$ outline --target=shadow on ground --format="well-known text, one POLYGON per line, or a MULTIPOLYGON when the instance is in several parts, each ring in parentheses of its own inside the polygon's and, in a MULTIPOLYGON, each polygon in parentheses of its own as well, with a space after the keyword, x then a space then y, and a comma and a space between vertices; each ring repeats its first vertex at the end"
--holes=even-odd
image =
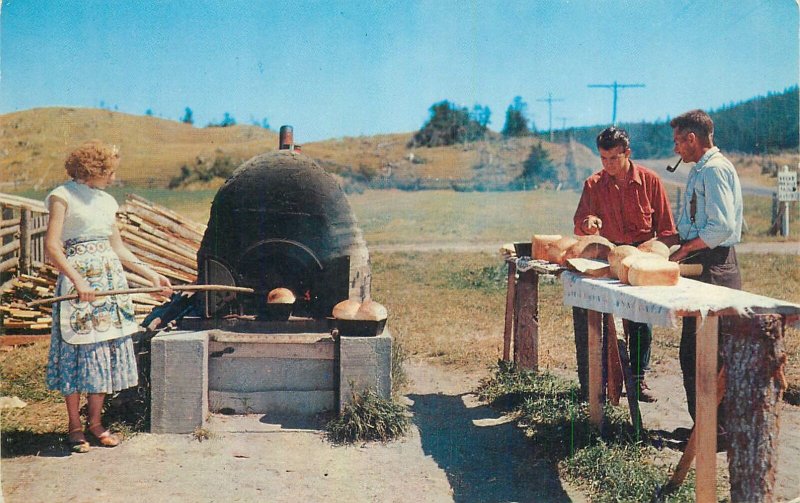
POLYGON ((68 448, 64 442, 66 435, 54 433, 33 433, 29 431, 19 430, 13 430, 2 433, 2 446, 0 453, 2 458, 12 458, 22 456, 62 457, 71 455, 68 448))
POLYGON ((570 498, 560 482, 554 462, 537 457, 535 446, 530 443, 512 421, 501 424, 491 421, 499 415, 487 406, 468 407, 464 401, 465 395, 419 394, 409 394, 408 398, 412 401, 413 422, 419 429, 423 451, 428 455, 445 471, 452 489, 454 502, 465 503, 495 501, 540 502, 570 502, 570 498))

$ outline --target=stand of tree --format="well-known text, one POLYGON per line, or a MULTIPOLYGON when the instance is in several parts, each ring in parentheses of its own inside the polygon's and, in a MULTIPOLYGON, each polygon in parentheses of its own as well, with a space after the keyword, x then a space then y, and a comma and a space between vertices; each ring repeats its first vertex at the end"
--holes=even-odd
MULTIPOLYGON (((793 86, 779 93, 773 93, 735 104, 731 104, 709 112, 715 124, 715 143, 725 150, 751 154, 766 154, 788 149, 798 149, 798 111, 800 104, 798 86, 793 86)), ((628 123, 620 123, 619 126, 627 130, 631 137, 634 156, 638 158, 668 157, 673 155, 672 130, 668 118, 664 121, 628 123)), ((565 130, 555 131, 555 140, 563 142, 571 136, 577 141, 595 150, 595 137, 608 125, 598 125, 565 130)))

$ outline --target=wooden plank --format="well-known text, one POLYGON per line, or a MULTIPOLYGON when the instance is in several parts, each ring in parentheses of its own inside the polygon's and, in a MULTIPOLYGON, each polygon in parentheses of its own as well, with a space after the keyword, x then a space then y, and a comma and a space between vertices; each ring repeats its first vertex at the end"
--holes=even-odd
POLYGON ((12 225, 12 226, 1 228, 0 233, 0 237, 11 235, 12 235, 19 231, 20 227, 19 225, 12 225))
POLYGON ((603 413, 602 370, 602 313, 588 309, 588 355, 589 377, 589 399, 590 421, 596 428, 601 428, 603 421, 603 413))
POLYGON ((38 335, 4 335, 0 336, 0 346, 12 346, 30 344, 35 342, 48 341, 50 340, 50 334, 42 334, 38 335))
POLYGON ((697 503, 716 502, 716 455, 717 433, 717 398, 716 385, 718 350, 718 316, 709 316, 704 320, 698 320, 698 325, 696 337, 696 418, 695 427, 697 434, 696 489, 696 499, 697 503))
POLYGON ((19 240, 15 240, 1 247, 0 248, 0 256, 4 255, 8 253, 13 252, 19 249, 20 247, 20 242, 19 240))
POLYGON ((5 272, 14 268, 17 267, 18 263, 18 259, 17 257, 13 257, 11 258, 6 260, 2 262, 0 262, 0 272, 5 272))
POLYGON ((4 219, 0 220, 0 228, 5 228, 9 226, 16 226, 20 223, 20 219, 18 217, 16 218, 4 219))
POLYGON ((514 344, 514 355, 515 361, 522 369, 538 371, 538 290, 539 274, 533 270, 528 270, 519 274, 516 290, 516 316, 514 344))
POLYGON ((511 348, 515 303, 516 281, 516 262, 512 260, 507 261, 508 268, 505 318, 503 342, 503 360, 509 362, 511 357, 511 348))

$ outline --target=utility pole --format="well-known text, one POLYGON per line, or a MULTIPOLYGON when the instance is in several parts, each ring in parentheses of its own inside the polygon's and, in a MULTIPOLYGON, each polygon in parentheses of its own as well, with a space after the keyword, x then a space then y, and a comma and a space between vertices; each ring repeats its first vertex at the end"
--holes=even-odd
POLYGON ((625 88, 635 88, 637 87, 642 88, 646 86, 643 84, 620 84, 616 81, 612 84, 591 84, 587 87, 594 88, 609 88, 613 90, 613 101, 612 124, 616 125, 617 108, 618 94, 618 89, 625 88))
POLYGON ((552 93, 549 92, 547 98, 537 99, 537 101, 548 102, 549 116, 549 133, 550 141, 552 144, 553 140, 552 116, 552 103, 555 102, 565 101, 562 99, 556 99, 552 97, 552 93))
POLYGON ((562 131, 564 135, 565 141, 568 141, 568 136, 566 130, 566 121, 572 119, 568 117, 557 117, 558 120, 561 120, 562 124, 562 131))

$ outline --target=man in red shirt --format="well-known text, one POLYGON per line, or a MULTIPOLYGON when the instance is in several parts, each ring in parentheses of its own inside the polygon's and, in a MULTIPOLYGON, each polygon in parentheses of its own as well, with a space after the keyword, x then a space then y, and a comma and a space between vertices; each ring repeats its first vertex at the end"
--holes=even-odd
MULTIPOLYGON (((596 141, 603 168, 585 181, 581 198, 574 217, 574 231, 576 235, 598 234, 618 245, 638 245, 653 238, 662 239, 677 234, 670 206, 660 178, 651 170, 632 162, 629 135, 623 128, 609 127, 599 134, 596 141)), ((651 402, 656 400, 644 381, 644 371, 649 365, 652 331, 649 325, 626 320, 628 330, 630 359, 632 371, 637 380, 639 401, 651 402)), ((582 392, 586 397, 588 388, 588 340, 587 313, 585 309, 573 308, 573 316, 579 376, 582 392)))

